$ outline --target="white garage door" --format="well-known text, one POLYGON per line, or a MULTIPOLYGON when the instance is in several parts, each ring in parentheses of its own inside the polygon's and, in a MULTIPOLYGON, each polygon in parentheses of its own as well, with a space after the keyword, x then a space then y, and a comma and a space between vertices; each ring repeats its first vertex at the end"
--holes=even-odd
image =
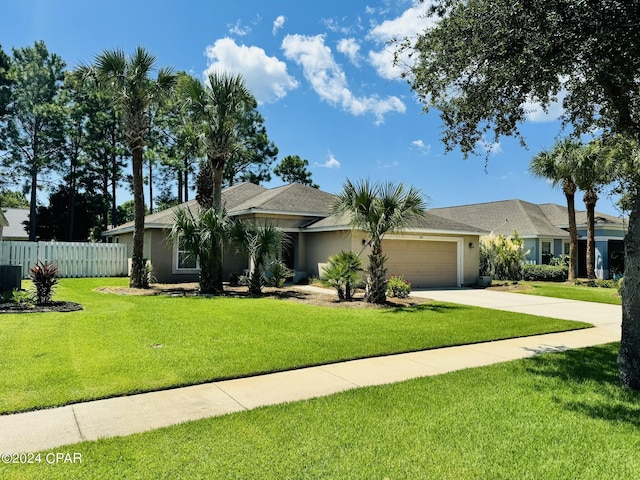
POLYGON ((387 276, 403 274, 406 281, 410 282, 413 287, 444 287, 457 286, 457 242, 435 241, 405 240, 383 240, 383 251, 387 257, 387 276))

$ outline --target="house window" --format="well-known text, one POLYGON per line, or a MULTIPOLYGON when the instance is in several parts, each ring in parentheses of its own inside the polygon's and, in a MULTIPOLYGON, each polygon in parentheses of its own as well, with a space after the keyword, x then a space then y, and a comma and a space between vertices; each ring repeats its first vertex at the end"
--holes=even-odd
POLYGON ((551 242, 547 241, 542 241, 541 244, 541 263, 545 265, 551 264, 550 263, 551 259, 553 255, 551 251, 551 242))
POLYGON ((563 254, 567 256, 570 254, 570 243, 566 242, 563 245, 563 254))
POLYGON ((199 261, 197 256, 188 251, 184 247, 184 242, 181 238, 178 243, 177 250, 177 258, 176 265, 178 270, 191 270, 199 268, 199 261))

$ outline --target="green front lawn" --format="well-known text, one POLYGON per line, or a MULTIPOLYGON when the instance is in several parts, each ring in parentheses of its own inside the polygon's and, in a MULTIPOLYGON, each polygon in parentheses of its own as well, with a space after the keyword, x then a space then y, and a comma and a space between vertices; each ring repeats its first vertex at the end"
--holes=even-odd
POLYGON ((56 453, 78 453, 82 459, 82 464, 66 465, 0 465, 0 476, 6 478, 91 479, 114 478, 253 478, 420 479, 613 479, 636 478, 640 467, 640 394, 619 389, 617 375, 617 344, 564 352, 384 386, 357 389, 326 397, 193 422, 146 433, 57 448, 56 453))
POLYGON ((100 293, 94 288, 107 285, 126 285, 126 279, 67 279, 61 281, 55 298, 84 304, 84 311, 67 313, 25 314, 0 314, 0 414, 114 396, 358 358, 581 328, 586 324, 450 304, 436 303, 416 307, 382 310, 317 307, 275 299, 212 297, 139 297, 100 293))
POLYGON ((568 283, 544 282, 520 282, 524 288, 512 290, 518 293, 576 300, 592 302, 621 305, 621 298, 616 288, 611 288, 591 287, 584 285, 576 285, 568 283))

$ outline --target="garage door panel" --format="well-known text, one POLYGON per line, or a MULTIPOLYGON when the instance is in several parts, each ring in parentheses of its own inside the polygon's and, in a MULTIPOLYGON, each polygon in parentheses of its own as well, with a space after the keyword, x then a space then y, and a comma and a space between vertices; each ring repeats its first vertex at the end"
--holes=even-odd
POLYGON ((456 286, 458 281, 457 274, 457 242, 410 240, 384 240, 383 245, 383 251, 387 257, 387 269, 388 275, 401 275, 415 287, 425 287, 456 286))

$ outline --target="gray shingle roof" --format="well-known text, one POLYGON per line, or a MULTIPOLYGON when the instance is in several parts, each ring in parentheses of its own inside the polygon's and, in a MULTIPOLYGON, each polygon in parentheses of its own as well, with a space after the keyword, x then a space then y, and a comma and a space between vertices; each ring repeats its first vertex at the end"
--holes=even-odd
POLYGON ((519 200, 508 200, 470 205, 432 209, 430 213, 471 225, 475 227, 503 235, 511 235, 516 231, 522 236, 568 237, 568 233, 551 223, 539 205, 519 200))
MULTIPOLYGON (((475 234, 483 235, 490 232, 475 227, 426 212, 422 218, 416 218, 407 226, 405 230, 427 232, 433 231, 438 233, 449 232, 475 234)), ((316 230, 329 230, 350 229, 349 218, 344 215, 339 217, 331 215, 310 225, 307 229, 311 231, 316 230)))
POLYGON ((323 216, 329 213, 335 196, 317 189, 297 183, 293 183, 264 191, 260 194, 247 200, 233 208, 228 208, 229 214, 235 214, 246 211, 282 212, 291 214, 295 213, 311 215, 318 215, 323 216))
MULTIPOLYGON (((520 236, 558 237, 568 237, 568 232, 560 227, 568 226, 568 210, 566 206, 548 203, 539 205, 520 200, 501 201, 452 207, 437 208, 430 211, 435 214, 447 218, 452 219, 494 232, 495 234, 510 235, 516 230, 520 236)), ((600 224, 609 223, 613 225, 623 225, 622 220, 612 216, 596 212, 596 217, 600 224)), ((576 211, 576 221, 578 225, 586 225, 586 211, 576 211)))
POLYGON ((5 227, 9 225, 1 209, 0 211, 0 226, 5 227))
MULTIPOLYGON (((244 203, 249 199, 257 197, 268 189, 264 187, 246 182, 229 187, 224 189, 222 193, 223 201, 228 211, 236 209, 237 206, 244 203)), ((145 216, 145 226, 151 228, 170 228, 174 220, 174 208, 167 209, 145 216)), ((131 221, 104 232, 108 235, 118 234, 132 230, 135 222, 131 221)), ((198 207, 196 200, 192 200, 181 205, 195 213, 198 207)))

